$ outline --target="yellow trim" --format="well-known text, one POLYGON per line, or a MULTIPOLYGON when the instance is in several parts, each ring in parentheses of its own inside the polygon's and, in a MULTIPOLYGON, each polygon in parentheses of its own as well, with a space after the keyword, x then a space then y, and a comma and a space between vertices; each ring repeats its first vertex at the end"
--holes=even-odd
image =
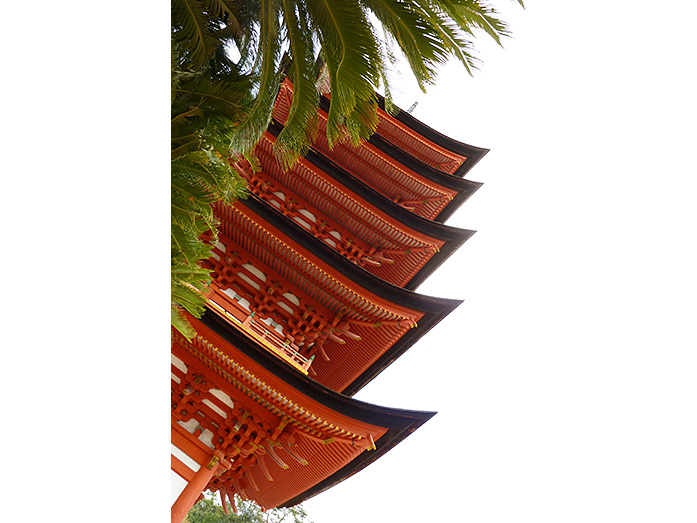
MULTIPOLYGON (((308 426, 307 423, 317 423, 326 426, 331 425, 336 432, 341 428, 330 424, 308 410, 302 409, 314 419, 305 421, 285 411, 282 407, 290 409, 299 405, 284 396, 231 358, 203 337, 199 335, 195 339, 200 343, 218 353, 228 362, 238 368, 238 372, 246 376, 249 381, 256 382, 257 386, 257 391, 252 390, 249 386, 245 384, 238 378, 231 376, 232 379, 239 382, 253 394, 258 397, 285 416, 291 419, 292 423, 307 427, 310 431, 319 432, 319 431, 308 426), (273 397, 269 391, 275 392, 277 396, 273 397), (262 386, 266 386, 266 391, 262 390, 262 386), (285 405, 283 401, 287 402, 285 405)), ((180 343, 183 342, 190 346, 195 352, 201 352, 193 344, 182 337, 178 336, 180 343)), ((364 437, 347 430, 346 433, 351 435, 353 439, 361 440, 364 437)), ((213 365, 220 366, 203 354, 213 365)), ((249 394, 242 392, 249 396, 249 394)))
POLYGON ((249 336, 255 339, 260 344, 264 346, 275 355, 291 365, 304 374, 308 376, 308 370, 305 369, 299 364, 291 358, 284 354, 276 350, 275 346, 252 330, 243 326, 239 319, 228 312, 225 308, 210 299, 208 303, 212 305, 217 311, 222 313, 228 320, 232 320, 239 328, 249 336))

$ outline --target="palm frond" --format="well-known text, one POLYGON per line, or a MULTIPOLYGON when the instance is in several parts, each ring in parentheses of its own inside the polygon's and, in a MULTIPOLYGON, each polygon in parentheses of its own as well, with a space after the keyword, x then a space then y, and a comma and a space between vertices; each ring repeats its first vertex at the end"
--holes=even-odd
POLYGON ((368 101, 374 98, 374 89, 379 85, 380 71, 378 64, 381 58, 378 45, 365 13, 356 0, 346 0, 339 2, 328 0, 318 0, 307 3, 308 12, 312 18, 315 30, 320 36, 322 45, 326 53, 332 57, 326 61, 330 71, 332 103, 337 104, 340 112, 346 115, 350 114, 358 100, 368 101))
POLYGON ((205 309, 206 299, 202 292, 187 281, 176 278, 172 278, 172 284, 170 289, 172 302, 171 309, 172 325, 180 332, 189 339, 193 338, 197 334, 181 312, 182 308, 196 318, 201 318, 205 309))
POLYGON ((433 29, 449 52, 462 63, 469 74, 472 75, 473 69, 477 68, 479 62, 478 58, 473 55, 473 46, 471 42, 464 37, 464 33, 453 19, 443 12, 440 4, 444 2, 434 2, 430 4, 424 1, 421 8, 424 14, 430 21, 433 29))
POLYGON ((318 114, 319 96, 315 86, 316 78, 314 64, 314 58, 315 50, 311 31, 307 23, 308 17, 303 4, 299 1, 296 6, 294 0, 281 0, 287 35, 290 44, 289 51, 291 59, 290 70, 290 78, 293 83, 293 101, 284 128, 279 134, 275 143, 275 154, 277 158, 286 169, 290 169, 309 149, 312 140, 318 128, 318 114))
POLYGON ((181 312, 181 308, 174 299, 172 299, 171 306, 171 324, 184 336, 189 340, 193 339, 197 333, 181 312))
MULTIPOLYGON (((240 11, 240 3, 227 0, 199 0, 201 7, 211 21, 224 26, 224 30, 231 30, 232 34, 237 33, 239 34, 242 30, 242 26, 238 18, 238 14, 240 11)), ((219 37, 221 29, 215 32, 215 36, 219 37)))
POLYGON ((432 83, 435 78, 436 66, 444 63, 447 58, 448 52, 447 48, 439 38, 434 38, 434 29, 431 21, 419 8, 415 2, 402 2, 395 0, 366 0, 366 4, 399 46, 409 65, 421 89, 425 90, 427 84, 432 83))
MULTIPOLYGON (((347 131, 344 125, 345 121, 345 115, 341 110, 338 104, 330 103, 327 119, 327 138, 330 148, 347 138, 347 131)), ((335 49, 322 45, 321 52, 325 65, 323 76, 328 79, 329 86, 328 93, 332 93, 333 86, 337 84, 336 73, 340 57, 335 53, 335 49)))
POLYGON ((187 108, 200 107, 214 109, 224 114, 234 122, 239 121, 243 113, 241 101, 250 85, 248 79, 241 79, 235 82, 231 81, 200 78, 194 78, 180 82, 173 90, 178 103, 182 104, 187 108))
POLYGON ((348 136, 352 145, 357 146, 366 141, 376 132, 379 119, 378 112, 377 97, 375 96, 369 100, 358 100, 353 110, 350 114, 346 115, 344 124, 348 132, 348 136))
POLYGON ((460 29, 473 35, 473 29, 480 29, 486 32, 497 44, 502 45, 502 37, 511 37, 511 32, 507 25, 498 16, 498 12, 491 6, 486 3, 479 0, 461 0, 447 1, 443 0, 441 3, 442 10, 457 23, 460 29))
POLYGON ((201 9, 197 0, 172 0, 171 5, 172 38, 180 46, 182 53, 182 60, 193 70, 203 67, 215 48, 219 45, 219 41, 210 34, 210 18, 201 9))
POLYGON ((394 41, 393 37, 389 34, 383 26, 383 38, 381 42, 381 51, 383 55, 381 69, 381 83, 384 92, 385 110, 390 115, 395 116, 399 110, 393 100, 390 74, 396 67, 398 62, 393 49, 394 41))
POLYGON ((172 183, 178 190, 187 193, 187 197, 192 198, 200 202, 207 204, 217 201, 231 201, 241 196, 244 182, 234 168, 230 165, 229 161, 218 156, 214 151, 202 149, 188 153, 172 162, 172 183))
POLYGON ((261 65, 261 71, 258 91, 254 105, 249 111, 246 117, 232 134, 230 146, 233 150, 246 153, 252 150, 264 132, 270 120, 273 107, 280 83, 281 74, 278 66, 280 62, 280 34, 278 20, 277 0, 262 0, 259 15, 260 20, 259 49, 258 54, 261 65))

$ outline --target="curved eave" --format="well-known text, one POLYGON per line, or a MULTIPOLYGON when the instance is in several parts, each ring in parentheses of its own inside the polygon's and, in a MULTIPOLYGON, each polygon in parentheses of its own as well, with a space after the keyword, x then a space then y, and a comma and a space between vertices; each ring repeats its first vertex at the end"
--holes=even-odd
MULTIPOLYGON (((380 406, 360 401, 332 390, 326 387, 278 359, 253 340, 245 336, 237 329, 211 309, 206 308, 202 317, 198 320, 188 317, 195 325, 199 323, 268 372, 302 394, 339 413, 362 422, 384 427, 393 430, 403 430, 416 425, 418 427, 433 416, 435 412, 414 411, 380 406)), ((208 331, 201 329, 199 333, 214 344, 218 340, 212 339, 208 331)))
POLYGON ((446 310, 450 311, 462 301, 427 296, 396 286, 377 277, 343 257, 303 228, 251 194, 246 200, 239 200, 237 204, 242 204, 283 233, 313 256, 317 257, 329 267, 339 272, 358 285, 390 302, 400 305, 425 314, 438 314, 446 310))
POLYGON ((410 329, 380 356, 361 374, 340 390, 346 394, 346 390, 351 390, 351 396, 375 377, 460 304, 463 300, 458 300, 426 296, 394 285, 381 279, 349 261, 301 227, 255 197, 250 195, 246 200, 241 200, 237 203, 244 205, 280 231, 305 250, 318 258, 327 266, 332 268, 361 287, 390 302, 423 314, 416 327, 410 329))
POLYGON ((396 146, 378 134, 374 134, 368 141, 382 151, 427 179, 445 187, 461 192, 466 192, 468 197, 477 190, 482 184, 440 171, 407 153, 402 149, 396 146))
POLYGON ((414 276, 404 287, 405 288, 414 291, 456 251, 461 247, 463 243, 473 235, 476 231, 467 230, 468 235, 459 242, 454 242, 447 243, 436 253, 430 259, 414 276))
MULTIPOLYGON (((396 116, 388 115, 390 116, 440 147, 459 155, 467 157, 454 173, 455 176, 462 177, 485 155, 489 152, 489 149, 474 146, 461 142, 455 140, 440 133, 417 119, 405 111, 398 109, 396 116)), ((383 97, 378 94, 378 105, 384 112, 385 108, 385 102, 383 97)))
MULTIPOLYGON (((247 338, 211 310, 207 310, 200 320, 190 318, 200 334, 214 344, 219 345, 223 342, 230 345, 239 353, 288 386, 314 401, 335 412, 358 421, 388 429, 376 442, 376 450, 363 452, 344 466, 318 483, 309 487, 300 494, 284 502, 282 506, 293 506, 335 485, 359 471, 382 456, 435 415, 435 412, 406 410, 384 407, 360 401, 332 391, 292 368, 282 363, 253 341, 247 338)), ((225 351, 231 351, 228 346, 225 351)))
POLYGON ((399 428, 390 428, 376 443, 377 449, 374 451, 361 453, 358 457, 339 470, 335 473, 308 490, 286 502, 282 507, 291 507, 303 502, 328 489, 360 471, 378 459, 394 447, 417 429, 436 413, 420 413, 429 416, 423 419, 414 420, 410 425, 399 428))
MULTIPOLYGON (((306 160, 329 175, 346 190, 355 194, 375 208, 385 213, 406 227, 412 230, 435 239, 444 241, 445 245, 440 250, 447 254, 444 258, 437 253, 434 258, 438 257, 442 260, 436 263, 434 269, 446 258, 473 235, 475 231, 450 226, 437 221, 430 220, 405 209, 352 174, 316 149, 310 149, 305 156, 306 160)), ((276 137, 283 127, 280 123, 274 121, 269 126, 269 132, 276 137)), ((482 183, 468 182, 477 186, 470 194, 480 187, 482 183)), ((451 202, 443 211, 450 208, 451 202)), ((433 272, 433 267, 428 273, 433 272)), ((418 274, 413 278, 417 278, 418 274)))
MULTIPOLYGON (((464 179, 464 174, 489 150, 477 148, 463 144, 459 145, 482 151, 478 157, 468 156, 453 175, 448 174, 425 163, 394 145, 378 134, 374 134, 368 141, 372 145, 428 181, 441 187, 455 191, 456 195, 441 211, 434 220, 443 223, 473 194, 483 185, 482 183, 464 179)), ((459 144, 423 124, 406 113, 402 113, 413 120, 414 125, 418 124, 436 134, 444 140, 449 140, 456 144, 459 144)), ((326 113, 329 109, 330 102, 326 97, 322 97, 320 101, 320 109, 326 113)), ((416 132, 421 133, 421 129, 412 129, 416 132)), ((465 154, 460 152, 452 151, 458 154, 465 154)), ((430 136, 423 136, 430 140, 430 136)))
POLYGON ((437 170, 421 161, 406 153, 377 134, 372 136, 369 140, 371 144, 383 152, 426 179, 449 189, 457 191, 457 194, 436 217, 434 221, 444 222, 471 196, 483 185, 482 183, 464 179, 454 175, 447 174, 437 170))
POLYGON ((464 300, 449 300, 453 303, 448 310, 441 311, 439 315, 426 316, 420 321, 417 328, 411 329, 391 347, 384 353, 360 375, 341 391, 348 396, 353 396, 386 368, 396 360, 433 327, 438 324, 441 320, 456 308, 464 300))

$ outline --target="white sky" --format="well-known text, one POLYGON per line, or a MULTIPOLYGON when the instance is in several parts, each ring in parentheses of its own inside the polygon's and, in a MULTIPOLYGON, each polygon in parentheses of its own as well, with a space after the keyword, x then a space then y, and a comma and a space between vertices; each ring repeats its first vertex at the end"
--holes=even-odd
MULTIPOLYGON (((691 148, 695 140, 694 22, 697 9, 687 0, 661 4, 646 1, 572 2, 529 0, 527 9, 499 0, 515 35, 502 50, 480 42, 484 64, 473 80, 453 63, 426 97, 405 91, 398 104, 406 109, 418 98, 415 116, 448 136, 492 150, 467 177, 486 183, 447 223, 479 231, 419 291, 467 301, 359 394, 360 399, 386 406, 439 411, 438 415, 375 464, 305 505, 314 523, 461 521, 466 523, 691 522, 697 520, 696 334, 695 163, 691 148)), ((5 226, 4 293, 2 468, 13 481, 2 513, 85 521, 169 521, 168 352, 167 295, 168 199, 162 190, 167 184, 169 90, 167 4, 154 2, 113 11, 113 5, 45 5, 25 28, 26 12, 13 4, 5 7, 1 36, 5 51, 3 204, 0 209, 5 226)))
POLYGON ((315 523, 459 521, 470 523, 666 521, 691 523, 697 519, 697 423, 695 419, 697 255, 694 248, 696 169, 693 155, 695 134, 694 22, 697 11, 688 1, 658 6, 648 2, 528 2, 527 10, 499 1, 516 36, 501 49, 481 43, 483 65, 473 80, 454 62, 425 97, 407 89, 397 104, 406 109, 418 98, 414 116, 452 138, 492 150, 466 177, 486 183, 447 223, 479 231, 418 290, 424 294, 465 299, 465 303, 357 395, 359 399, 387 406, 439 411, 438 415, 375 464, 304 505, 315 523))

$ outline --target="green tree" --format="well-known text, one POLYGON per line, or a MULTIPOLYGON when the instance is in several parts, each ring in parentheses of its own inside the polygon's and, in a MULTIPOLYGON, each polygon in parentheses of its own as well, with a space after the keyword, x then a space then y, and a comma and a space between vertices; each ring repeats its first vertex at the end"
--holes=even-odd
POLYGON ((188 336, 193 333, 177 312, 180 306, 198 316, 204 307, 200 291, 205 288, 208 273, 199 266, 210 247, 197 240, 205 231, 214 238, 215 224, 210 208, 211 202, 239 197, 239 179, 225 160, 229 153, 249 155, 268 125, 282 76, 287 74, 294 86, 294 96, 288 119, 275 144, 276 157, 289 168, 308 150, 314 135, 319 101, 317 82, 321 68, 329 84, 332 100, 328 117, 327 136, 330 146, 347 137, 356 145, 371 136, 377 127, 377 89, 384 90, 388 110, 392 110, 389 73, 396 63, 397 50, 402 54, 423 91, 435 80, 438 68, 451 58, 459 60, 470 74, 479 62, 474 54, 473 37, 479 31, 500 43, 510 32, 489 0, 172 0, 173 83, 172 128, 173 172, 182 173, 183 185, 173 185, 172 238, 173 323, 188 336), (229 57, 231 48, 240 56, 235 62, 229 57), (186 207, 186 198, 194 204, 186 207), (187 97, 188 105, 180 104, 187 97))
POLYGON ((240 117, 244 114, 240 104, 251 88, 249 78, 238 74, 234 68, 224 73, 207 68, 192 71, 175 46, 172 59, 171 185, 171 270, 172 324, 189 338, 195 334, 180 312, 180 306, 197 317, 201 315, 205 301, 203 294, 210 278, 209 271, 201 268, 201 261, 211 256, 211 244, 217 240, 217 223, 211 204, 217 201, 231 202, 245 195, 245 183, 227 160, 233 153, 229 146, 233 129, 240 117))
POLYGON ((236 499, 237 515, 230 509, 227 515, 213 494, 207 493, 204 499, 195 504, 189 512, 186 519, 186 523, 305 523, 310 523, 307 519, 307 515, 301 504, 288 508, 274 509, 264 512, 253 502, 236 499))

